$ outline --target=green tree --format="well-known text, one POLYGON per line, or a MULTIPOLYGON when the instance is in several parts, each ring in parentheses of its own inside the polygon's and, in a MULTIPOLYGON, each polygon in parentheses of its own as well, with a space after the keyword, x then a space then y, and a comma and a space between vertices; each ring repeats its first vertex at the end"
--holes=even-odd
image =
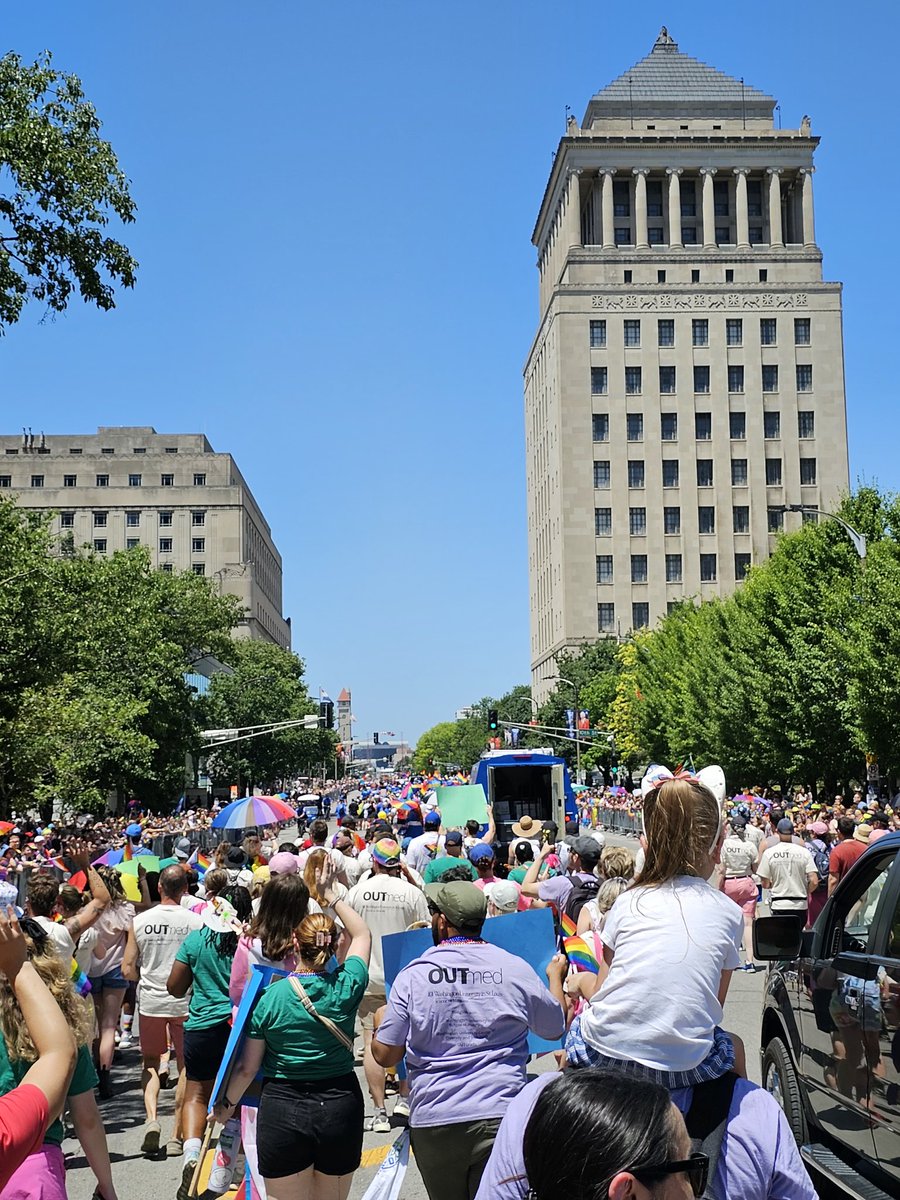
POLYGON ((111 145, 100 136, 101 125, 93 105, 85 98, 79 78, 53 70, 49 52, 30 65, 11 52, 0 60, 0 164, 4 168, 0 185, 0 332, 18 320, 26 302, 34 299, 52 311, 64 311, 73 293, 107 311, 115 306, 114 284, 133 287, 137 264, 125 246, 105 232, 112 215, 127 224, 134 219, 135 206, 111 145))

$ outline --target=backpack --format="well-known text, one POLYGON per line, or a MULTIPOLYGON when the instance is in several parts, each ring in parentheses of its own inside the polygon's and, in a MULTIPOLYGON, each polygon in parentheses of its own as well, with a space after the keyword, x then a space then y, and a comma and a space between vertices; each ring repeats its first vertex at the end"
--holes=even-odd
POLYGON ((725 1200, 716 1190, 716 1176, 735 1086, 738 1076, 732 1071, 719 1078, 694 1086, 691 1104, 684 1120, 692 1143, 692 1152, 701 1151, 709 1157, 709 1173, 707 1186, 703 1193, 702 1200, 725 1200))
POLYGON ((566 928, 570 923, 573 932, 577 927, 578 919, 582 909, 587 902, 596 898, 600 884, 598 879, 576 876, 572 879, 573 887, 563 911, 560 915, 560 923, 566 928))
POLYGON ((830 865, 830 848, 819 842, 817 848, 814 842, 810 844, 810 848, 815 866, 819 876, 819 886, 827 885, 830 865))

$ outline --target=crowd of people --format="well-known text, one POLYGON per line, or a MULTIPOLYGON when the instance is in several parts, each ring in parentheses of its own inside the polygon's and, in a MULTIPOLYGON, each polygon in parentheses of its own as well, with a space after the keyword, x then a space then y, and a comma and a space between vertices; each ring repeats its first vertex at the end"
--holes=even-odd
POLYGON ((64 1115, 80 1141, 102 1200, 117 1200, 102 1118, 116 1102, 113 1061, 139 1068, 145 1116, 140 1152, 149 1160, 181 1156, 180 1200, 194 1193, 207 1128, 219 1130, 208 1193, 223 1194, 232 1183, 242 1147, 272 1200, 346 1199, 367 1131, 388 1136, 407 1122, 418 1168, 431 1200, 567 1195, 572 1199, 703 1195, 708 1176, 716 1194, 756 1200, 808 1200, 815 1195, 781 1111, 771 1097, 747 1080, 743 1045, 721 1026, 732 971, 753 969, 751 923, 762 890, 774 911, 791 911, 806 925, 869 842, 895 825, 890 808, 793 798, 791 806, 754 791, 727 798, 690 773, 662 773, 629 798, 644 825, 639 847, 604 844, 604 795, 582 793, 578 816, 563 829, 525 815, 514 825, 511 843, 499 845, 493 818, 447 829, 428 787, 391 785, 330 796, 334 828, 320 799, 292 832, 254 828, 199 854, 209 813, 83 823, 76 830, 17 826, 8 833, 0 870, 29 868, 24 909, 16 916, 14 888, 0 881, 0 1153, 0 1200, 65 1200, 64 1115), (542 979, 525 960, 485 938, 486 923, 537 907, 550 908, 558 944, 542 979), (238 1008, 258 966, 275 972, 249 1016, 242 1049, 222 1093, 212 1094, 238 1008), (430 929, 433 944, 389 980, 382 938, 416 928, 430 929), (559 1044, 555 1068, 526 1083, 529 1034, 559 1044), (161 830, 174 836, 172 861, 148 872, 139 862, 161 830), (168 1083, 175 1086, 173 1125, 163 1134, 158 1098, 168 1083), (97 861, 119 848, 137 865, 133 875, 97 861))

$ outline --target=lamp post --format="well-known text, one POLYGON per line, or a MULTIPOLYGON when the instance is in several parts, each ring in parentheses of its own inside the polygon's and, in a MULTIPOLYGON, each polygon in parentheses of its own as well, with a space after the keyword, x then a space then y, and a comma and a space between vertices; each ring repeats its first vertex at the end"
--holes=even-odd
MULTIPOLYGON (((575 731, 576 763, 576 770, 577 780, 579 783, 583 782, 581 775, 581 755, 579 729, 579 690, 576 683, 557 675, 556 679, 559 683, 563 683, 573 688, 574 695, 575 715, 574 727, 575 731)), ((551 681, 555 677, 547 676, 544 680, 551 681)))
POLYGON ((779 506, 781 512, 812 513, 833 520, 841 526, 849 537, 860 559, 861 563, 865 564, 867 552, 867 541, 865 536, 837 515, 819 509, 814 506, 801 504, 793 504, 779 506))

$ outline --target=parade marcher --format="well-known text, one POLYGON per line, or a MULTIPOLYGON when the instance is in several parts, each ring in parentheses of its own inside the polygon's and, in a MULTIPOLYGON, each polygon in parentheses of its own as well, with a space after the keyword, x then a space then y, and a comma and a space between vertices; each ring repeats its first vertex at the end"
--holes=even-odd
POLYGON ((868 843, 868 836, 857 837, 858 830, 853 818, 844 816, 837 819, 837 839, 831 850, 829 861, 828 895, 831 895, 841 880, 863 853, 868 843))
MULTIPOLYGON (((119 1016, 130 984, 121 971, 127 939, 136 911, 134 905, 126 900, 121 876, 111 868, 103 867, 99 873, 110 895, 110 903, 96 921, 97 937, 88 974, 99 1032, 99 1094, 101 1099, 108 1099, 112 1097, 111 1069, 115 1052, 115 1039, 119 1016)), ((150 901, 145 876, 140 873, 139 880, 144 901, 150 901)))
POLYGON ((810 838, 807 844, 807 848, 811 855, 818 875, 818 887, 810 894, 807 924, 811 928, 814 924, 828 899, 828 882, 829 878, 832 834, 824 821, 815 821, 809 826, 810 838))
POLYGON ((582 908, 590 899, 595 899, 599 890, 599 880, 596 874, 603 850, 599 843, 591 837, 582 835, 565 839, 568 849, 567 874, 541 880, 539 876, 541 866, 546 857, 555 851, 552 842, 542 846, 538 856, 529 869, 522 886, 523 895, 536 897, 553 906, 558 916, 559 923, 564 932, 571 935, 575 933, 582 908))
POLYGON ((424 823, 424 833, 412 839, 406 848, 406 859, 410 868, 422 876, 428 864, 441 853, 444 843, 444 839, 440 832, 441 824, 441 814, 436 810, 432 810, 425 814, 424 823))
POLYGON ((809 898, 819 885, 819 877, 811 854, 805 846, 794 844, 794 826, 790 819, 784 818, 777 824, 778 845, 768 847, 763 853, 756 870, 763 888, 771 891, 770 907, 773 915, 790 913, 796 917, 801 926, 805 925, 808 917, 809 898))
POLYGON ((455 830, 451 830, 445 835, 444 844, 444 854, 433 859, 426 865, 423 878, 425 884, 436 882, 442 877, 445 872, 460 866, 467 866, 473 880, 477 877, 477 872, 468 859, 464 856, 462 832, 455 830))
POLYGON ((758 852, 755 845, 747 836, 747 822, 743 816, 733 815, 729 822, 730 829, 722 845, 720 856, 720 863, 723 876, 722 891, 741 909, 744 923, 745 962, 739 966, 739 970, 756 971, 756 966, 753 959, 753 928, 759 891, 753 877, 758 861, 758 852))
POLYGON ((310 910, 309 888, 298 874, 276 874, 264 890, 258 911, 253 917, 247 934, 240 937, 230 971, 229 994, 232 1004, 237 1007, 255 965, 268 966, 291 971, 296 967, 293 939, 294 931, 310 910))
POLYGON ((567 965, 563 955, 555 955, 548 968, 549 990, 521 959, 481 939, 487 908, 486 896, 470 882, 432 884, 426 888, 435 944, 397 974, 371 1048, 381 1067, 396 1065, 405 1054, 410 1080, 410 1122, 412 1145, 430 1200, 469 1200, 474 1195, 505 1109, 524 1084, 528 1030, 550 1040, 561 1037, 565 1024, 562 984, 567 965))

